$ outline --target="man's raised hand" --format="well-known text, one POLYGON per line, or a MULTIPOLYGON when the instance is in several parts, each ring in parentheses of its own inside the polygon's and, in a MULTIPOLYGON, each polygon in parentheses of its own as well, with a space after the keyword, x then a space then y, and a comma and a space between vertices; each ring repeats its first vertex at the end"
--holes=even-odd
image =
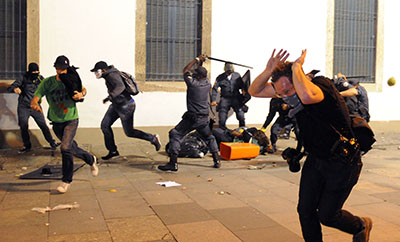
POLYGON ((275 53, 276 49, 274 49, 265 69, 271 73, 273 72, 277 65, 278 65, 281 63, 285 62, 288 57, 289 57, 289 53, 286 52, 288 51, 281 49, 275 56, 275 53))

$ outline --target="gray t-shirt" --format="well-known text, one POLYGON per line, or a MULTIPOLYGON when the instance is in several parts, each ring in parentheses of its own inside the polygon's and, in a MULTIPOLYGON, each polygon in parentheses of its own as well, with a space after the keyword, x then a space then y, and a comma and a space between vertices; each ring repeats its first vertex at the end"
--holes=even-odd
POLYGON ((211 83, 207 78, 200 81, 196 78, 192 77, 191 72, 185 72, 184 75, 184 79, 187 86, 187 95, 186 99, 187 103, 187 110, 194 113, 202 115, 209 115, 209 98, 211 87, 211 83))

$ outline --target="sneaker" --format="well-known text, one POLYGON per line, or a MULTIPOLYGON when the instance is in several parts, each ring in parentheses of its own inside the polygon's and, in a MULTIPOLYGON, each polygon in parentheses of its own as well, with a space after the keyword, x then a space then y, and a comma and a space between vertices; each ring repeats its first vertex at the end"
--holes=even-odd
POLYGON ((63 182, 57 187, 57 191, 60 193, 64 193, 67 192, 68 188, 70 187, 70 183, 67 183, 63 182))
POLYGON ((163 165, 159 165, 158 168, 159 170, 166 171, 176 171, 178 170, 178 166, 177 163, 173 163, 169 162, 167 164, 163 165))
POLYGON ((291 136, 287 133, 283 133, 282 136, 281 134, 279 138, 285 139, 289 139, 290 137, 291 136))
POLYGON ((26 153, 32 150, 30 149, 32 148, 24 147, 22 148, 17 152, 21 154, 23 153, 26 153))
POLYGON ((158 134, 155 134, 154 136, 154 140, 153 144, 155 147, 157 152, 158 151, 159 151, 161 147, 161 142, 160 138, 158 134))
POLYGON ((97 163, 97 158, 96 156, 92 156, 94 157, 94 161, 92 165, 93 166, 90 166, 91 173, 93 177, 99 176, 98 175, 99 171, 97 163))
POLYGON ((112 158, 115 158, 119 156, 119 152, 117 151, 112 152, 110 151, 106 156, 100 157, 104 160, 108 160, 112 158))
POLYGON ((353 236, 353 242, 368 242, 369 240, 370 232, 372 228, 372 220, 368 217, 362 217, 361 219, 360 217, 362 224, 362 230, 358 233, 353 236))

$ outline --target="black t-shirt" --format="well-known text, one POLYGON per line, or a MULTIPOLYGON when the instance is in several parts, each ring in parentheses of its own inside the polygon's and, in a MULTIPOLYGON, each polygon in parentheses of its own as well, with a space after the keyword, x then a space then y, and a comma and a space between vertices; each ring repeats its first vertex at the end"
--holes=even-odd
POLYGON ((316 104, 304 105, 304 109, 295 115, 300 129, 300 136, 304 142, 304 147, 307 152, 323 158, 331 156, 331 149, 334 143, 338 140, 339 136, 334 130, 331 125, 345 137, 352 137, 349 129, 350 125, 350 120, 349 113, 343 98, 329 79, 321 76, 313 78, 312 82, 323 90, 324 98, 321 102, 316 104))

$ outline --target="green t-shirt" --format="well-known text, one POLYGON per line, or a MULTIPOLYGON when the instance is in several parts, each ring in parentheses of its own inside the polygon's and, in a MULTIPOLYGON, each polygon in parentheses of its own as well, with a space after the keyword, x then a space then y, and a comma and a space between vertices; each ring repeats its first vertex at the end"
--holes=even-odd
POLYGON ((46 95, 46 99, 49 105, 49 108, 47 118, 52 121, 58 123, 67 122, 65 121, 75 120, 79 118, 77 109, 76 104, 72 98, 68 94, 65 86, 61 81, 57 81, 56 76, 52 76, 43 80, 38 87, 34 94, 36 96, 40 98, 46 95))

